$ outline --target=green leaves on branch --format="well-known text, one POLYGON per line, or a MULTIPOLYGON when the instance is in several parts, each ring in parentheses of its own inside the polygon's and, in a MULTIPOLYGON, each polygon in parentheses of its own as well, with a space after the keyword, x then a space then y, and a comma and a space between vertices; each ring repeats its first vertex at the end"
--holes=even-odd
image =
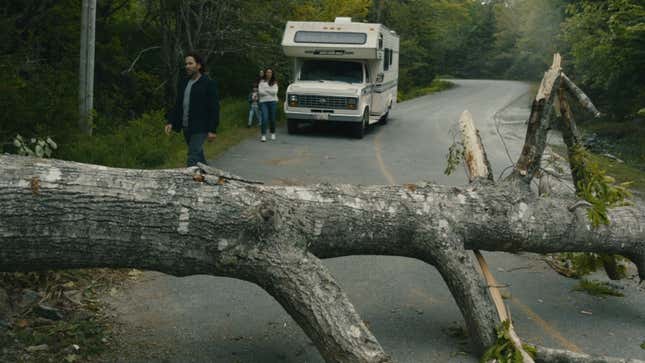
MULTIPOLYGON (((514 345, 511 340, 509 331, 510 323, 507 319, 500 326, 496 328, 497 335, 497 339, 494 345, 488 348, 482 356, 480 360, 481 363, 487 363, 494 360, 498 363, 523 363, 522 354, 514 345)), ((530 355, 535 358, 537 352, 533 346, 526 344, 522 344, 522 348, 530 355)))
POLYGON ((605 170, 601 169, 599 165, 590 158, 589 152, 580 145, 576 145, 573 149, 571 153, 570 161, 574 174, 578 176, 577 187, 579 196, 591 204, 591 208, 588 209, 588 216, 594 227, 604 224, 609 224, 609 220, 607 214, 609 208, 628 205, 631 203, 626 199, 632 196, 628 188, 631 182, 617 184, 613 177, 606 175, 605 170))
POLYGON ((24 140, 22 136, 18 134, 14 139, 13 143, 16 148, 19 155, 28 156, 33 156, 41 158, 46 158, 51 157, 53 151, 58 148, 57 144, 49 137, 45 139, 35 138, 31 138, 28 142, 24 140))
POLYGON ((583 279, 572 289, 575 291, 580 291, 585 292, 593 296, 610 296, 623 297, 623 294, 604 282, 593 281, 585 279, 583 279))
POLYGON ((449 148, 447 156, 447 164, 443 174, 447 175, 453 174, 452 173, 464 158, 464 146, 462 142, 455 141, 449 148))

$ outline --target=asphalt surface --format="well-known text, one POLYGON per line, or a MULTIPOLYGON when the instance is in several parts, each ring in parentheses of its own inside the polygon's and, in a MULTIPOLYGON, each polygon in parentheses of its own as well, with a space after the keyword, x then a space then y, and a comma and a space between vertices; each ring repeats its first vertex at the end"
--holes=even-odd
MULTIPOLYGON (((466 179, 461 167, 450 177, 443 174, 448 147, 452 143, 456 122, 464 108, 472 113, 497 177, 519 155, 529 111, 529 85, 520 82, 476 80, 455 80, 457 88, 397 104, 387 125, 373 127, 363 140, 352 139, 342 130, 321 128, 299 135, 287 135, 284 129, 278 130, 277 140, 261 143, 258 138, 245 141, 211 163, 215 166, 249 178, 263 180, 272 184, 308 184, 321 182, 363 184, 413 183, 420 181, 433 181, 444 184, 465 184, 466 179)), ((105 359, 129 362, 322 362, 320 355, 307 337, 279 305, 266 293, 254 285, 234 279, 205 276, 178 278, 147 271, 140 280, 111 298, 114 312, 122 324, 124 350, 105 359)), ((325 264, 337 279, 386 351, 399 362, 476 362, 462 333, 463 320, 444 282, 433 267, 412 259, 380 256, 355 256, 325 260, 325 264)), ((554 272, 535 254, 516 255, 489 252, 486 257, 498 281, 509 286, 511 296, 508 300, 518 334, 529 342, 589 353, 645 359, 645 351, 638 346, 645 341, 645 293, 632 279, 619 282, 625 297, 596 298, 571 289, 578 281, 564 278, 554 272)))

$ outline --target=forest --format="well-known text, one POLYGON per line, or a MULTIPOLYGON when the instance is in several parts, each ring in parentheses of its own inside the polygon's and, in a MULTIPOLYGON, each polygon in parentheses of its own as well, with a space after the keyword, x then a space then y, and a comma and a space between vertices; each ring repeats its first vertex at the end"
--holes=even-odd
MULTIPOLYGON (((645 101, 645 8, 641 0, 494 0, 484 1, 458 0, 100 0, 96 7, 96 55, 92 136, 87 136, 78 127, 78 88, 81 0, 27 0, 2 2, 0 9, 3 15, 0 21, 0 106, 4 111, 0 116, 0 143, 4 152, 16 152, 14 141, 18 134, 25 139, 51 137, 57 144, 54 157, 113 166, 153 168, 181 165, 181 140, 164 137, 161 128, 178 79, 182 74, 182 55, 191 49, 205 54, 210 76, 218 80, 222 97, 222 133, 242 127, 250 84, 263 67, 274 67, 283 91, 290 79, 290 64, 280 49, 281 36, 287 20, 331 20, 338 16, 350 16, 355 21, 380 22, 397 31, 401 37, 399 98, 420 94, 438 77, 513 79, 537 82, 548 65, 554 51, 563 54, 565 71, 592 97, 603 112, 609 130, 621 130, 632 137, 628 142, 643 145, 632 135, 641 133, 645 101)), ((633 160, 642 163, 643 149, 637 146, 631 150, 633 160)))

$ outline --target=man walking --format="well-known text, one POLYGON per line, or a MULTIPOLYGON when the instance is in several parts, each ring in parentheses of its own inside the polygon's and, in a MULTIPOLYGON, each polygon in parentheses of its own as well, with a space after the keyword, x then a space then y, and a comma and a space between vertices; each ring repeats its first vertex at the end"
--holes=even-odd
POLYGON ((177 92, 177 101, 168 116, 168 121, 164 128, 167 135, 171 130, 177 132, 182 131, 188 148, 187 166, 193 166, 200 162, 206 164, 206 160, 203 151, 203 145, 207 139, 210 143, 216 139, 216 131, 219 121, 219 101, 216 81, 212 80, 204 73, 206 69, 202 57, 192 51, 185 56, 185 69, 187 77, 179 81, 177 92))

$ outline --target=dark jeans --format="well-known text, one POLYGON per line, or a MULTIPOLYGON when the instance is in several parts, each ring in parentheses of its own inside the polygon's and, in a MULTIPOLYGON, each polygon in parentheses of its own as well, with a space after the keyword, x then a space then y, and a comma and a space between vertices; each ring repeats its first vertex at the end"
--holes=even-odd
POLYGON ((248 124, 249 128, 252 124, 254 118, 257 119, 258 124, 259 126, 262 122, 262 118, 259 103, 250 106, 249 114, 248 119, 248 124))
POLYGON ((261 131, 262 135, 265 135, 267 130, 267 123, 269 124, 270 132, 275 133, 276 124, 276 120, 277 102, 275 101, 268 102, 260 102, 261 111, 262 123, 261 131))
POLYGON ((194 166, 199 162, 207 164, 203 151, 203 145, 207 138, 207 133, 199 133, 189 134, 185 129, 183 133, 188 148, 187 157, 187 167, 194 166))

